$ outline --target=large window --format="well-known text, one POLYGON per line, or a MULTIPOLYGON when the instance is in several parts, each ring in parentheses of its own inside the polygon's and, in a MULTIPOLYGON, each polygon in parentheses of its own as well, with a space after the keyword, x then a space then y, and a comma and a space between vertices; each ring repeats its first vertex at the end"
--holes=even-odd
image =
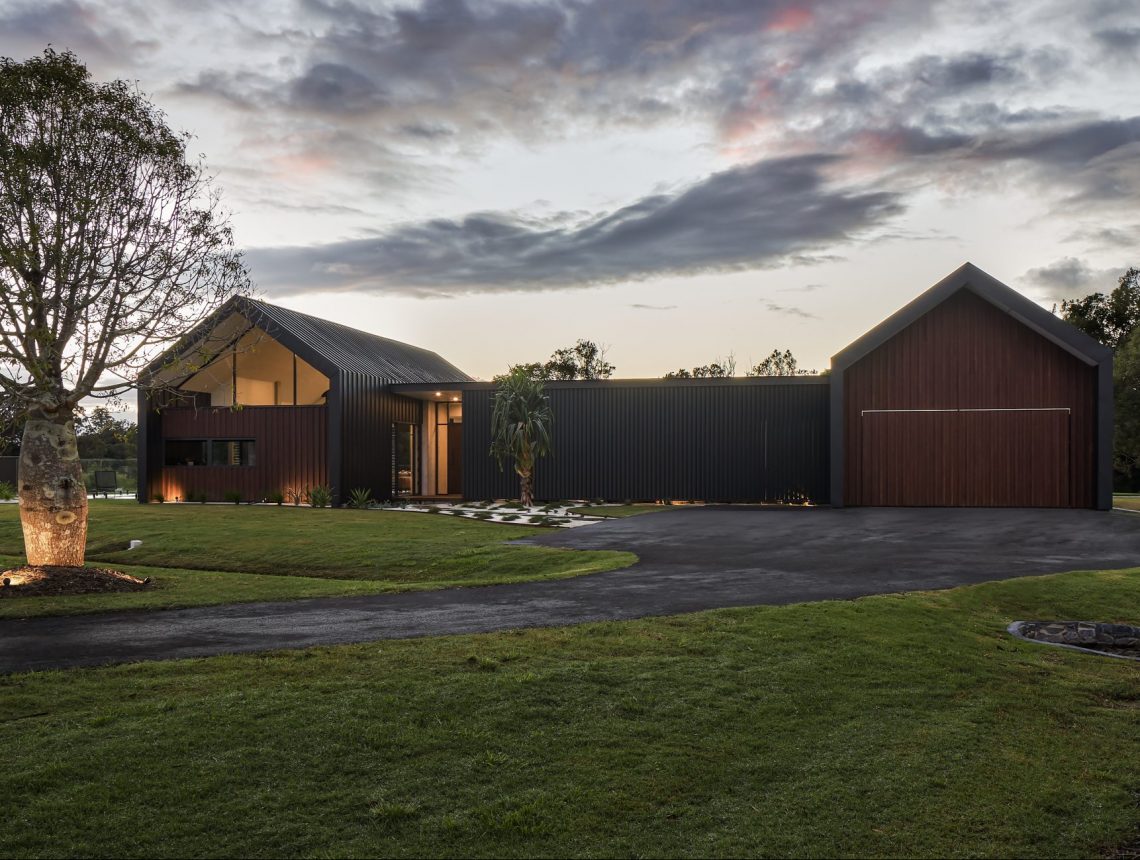
POLYGON ((406 497, 419 494, 419 472, 418 425, 403 423, 393 424, 393 476, 392 487, 393 495, 406 497))
POLYGON ((193 440, 170 439, 165 441, 165 452, 164 463, 168 466, 254 466, 256 462, 256 445, 254 440, 201 439, 193 440))

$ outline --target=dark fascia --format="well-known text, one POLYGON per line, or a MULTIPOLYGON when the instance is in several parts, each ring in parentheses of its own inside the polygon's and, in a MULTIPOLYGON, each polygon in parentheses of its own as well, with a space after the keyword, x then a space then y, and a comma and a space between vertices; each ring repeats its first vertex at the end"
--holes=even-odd
MULTIPOLYGON (((827 385, 829 380, 827 374, 806 376, 788 376, 676 379, 650 378, 625 378, 598 380, 544 380, 544 387, 550 389, 594 388, 699 387, 747 387, 781 385, 827 385)), ((496 383, 487 381, 462 381, 449 383, 398 383, 389 385, 388 389, 394 394, 436 391, 451 391, 488 390, 496 388, 496 383)))
POLYGON ((967 262, 834 356, 831 364, 833 373, 842 371, 886 342, 960 290, 967 289, 1072 354, 1092 367, 1112 358, 1110 349, 972 264, 967 262))

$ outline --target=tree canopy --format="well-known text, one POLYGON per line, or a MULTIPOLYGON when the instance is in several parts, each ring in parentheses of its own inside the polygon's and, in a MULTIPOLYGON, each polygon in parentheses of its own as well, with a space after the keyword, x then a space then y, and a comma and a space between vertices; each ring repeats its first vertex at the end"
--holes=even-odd
POLYGON ((751 368, 746 375, 750 377, 775 376, 794 376, 815 375, 818 371, 799 368, 797 360, 791 351, 776 349, 762 361, 751 368))
POLYGON ((1131 266, 1119 279, 1117 287, 1107 294, 1096 292, 1082 298, 1061 301, 1060 314, 1065 320, 1097 340, 1115 349, 1123 344, 1140 323, 1140 269, 1131 266))
POLYGON ((132 386, 137 372, 158 350, 178 339, 233 293, 249 288, 245 269, 201 159, 188 157, 189 136, 170 131, 161 112, 127 82, 96 83, 75 55, 51 50, 23 62, 0 58, 0 388, 6 400, 51 410, 72 408, 87 396, 114 396, 132 386))
POLYGON ((606 348, 588 339, 579 339, 574 346, 556 349, 549 360, 543 363, 537 362, 527 363, 511 366, 515 368, 520 368, 532 378, 543 380, 606 379, 612 377, 615 367, 606 360, 606 348))

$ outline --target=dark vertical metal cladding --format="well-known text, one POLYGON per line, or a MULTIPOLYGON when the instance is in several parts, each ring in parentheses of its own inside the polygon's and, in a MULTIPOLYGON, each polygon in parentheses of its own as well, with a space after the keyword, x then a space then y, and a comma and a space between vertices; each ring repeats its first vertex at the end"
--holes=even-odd
POLYGON ((368 488, 375 499, 389 499, 392 494, 392 423, 421 423, 422 401, 390 393, 384 380, 362 374, 343 372, 340 398, 342 414, 340 484, 337 488, 339 501, 343 503, 355 488, 368 488))
MULTIPOLYGON (((544 500, 586 498, 645 500, 770 501, 805 499, 826 503, 828 493, 829 401, 827 379, 815 377, 786 379, 593 381, 549 383, 546 388, 554 415, 553 454, 539 461, 536 471, 536 496, 544 500)), ((509 463, 501 473, 489 452, 492 385, 464 390, 463 492, 467 499, 517 497, 519 483, 509 463)))

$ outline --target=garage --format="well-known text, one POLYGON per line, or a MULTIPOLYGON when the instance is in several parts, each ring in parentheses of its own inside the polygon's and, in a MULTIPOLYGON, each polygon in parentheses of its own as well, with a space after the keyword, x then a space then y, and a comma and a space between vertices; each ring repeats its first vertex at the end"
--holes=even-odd
POLYGON ((1111 500, 1111 351, 969 263, 832 358, 832 505, 896 506, 1108 508, 1111 500))

